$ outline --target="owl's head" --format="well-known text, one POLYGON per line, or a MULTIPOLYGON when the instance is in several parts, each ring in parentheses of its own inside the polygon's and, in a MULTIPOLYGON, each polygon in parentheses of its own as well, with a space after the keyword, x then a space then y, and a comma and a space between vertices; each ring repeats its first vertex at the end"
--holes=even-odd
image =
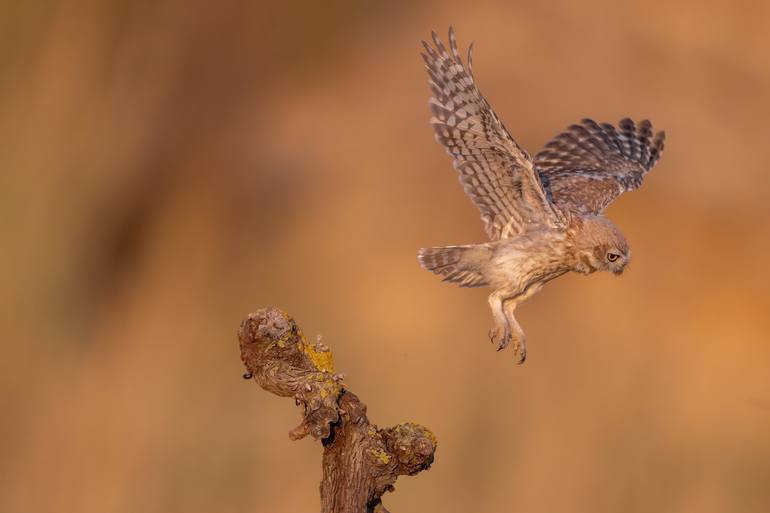
POLYGON ((630 249, 624 237, 618 228, 609 220, 600 216, 591 216, 584 218, 582 225, 578 228, 575 239, 576 259, 576 271, 585 274, 589 274, 596 271, 609 271, 617 275, 621 275, 630 259, 630 249))

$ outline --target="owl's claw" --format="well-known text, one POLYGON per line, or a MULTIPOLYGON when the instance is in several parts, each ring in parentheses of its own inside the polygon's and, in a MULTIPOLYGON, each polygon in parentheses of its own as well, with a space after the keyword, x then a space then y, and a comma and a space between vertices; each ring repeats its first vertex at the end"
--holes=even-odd
POLYGON ((512 337, 511 332, 506 328, 497 327, 490 329, 489 334, 490 342, 498 344, 497 351, 499 351, 507 347, 511 341, 512 337))
POLYGON ((490 342, 498 344, 497 351, 504 349, 513 341, 514 362, 519 365, 525 363, 527 352, 526 341, 523 336, 514 337, 511 331, 507 328, 500 327, 496 327, 489 330, 489 334, 490 342))
POLYGON ((517 339, 514 343, 513 352, 514 350, 514 360, 517 365, 521 365, 525 362, 527 354, 526 342, 523 338, 521 339, 517 339))

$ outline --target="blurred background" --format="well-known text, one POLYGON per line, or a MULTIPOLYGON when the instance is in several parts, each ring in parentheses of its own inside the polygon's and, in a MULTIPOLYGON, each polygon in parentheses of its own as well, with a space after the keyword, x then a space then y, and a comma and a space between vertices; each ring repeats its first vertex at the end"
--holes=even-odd
POLYGON ((318 510, 321 448, 317 442, 290 442, 286 434, 300 419, 296 406, 243 380, 235 331, 248 312, 272 304, 291 312, 310 337, 322 333, 349 385, 368 405, 371 420, 383 426, 413 420, 433 429, 440 443, 432 470, 400 481, 384 502, 393 512, 770 512, 770 200, 770 129, 770 3, 745 1, 545 2, 261 2, 47 0, 3 3, 0 21, 0 322, 0 511, 12 513, 300 512, 318 510), (529 339, 529 360, 517 369, 510 350, 496 353, 485 337, 491 323, 485 289, 459 289, 420 269, 414 257, 418 247, 483 241, 482 223, 428 127, 428 89, 418 41, 454 23, 462 48, 476 40, 474 71, 480 87, 518 141, 533 153, 566 125, 587 116, 603 121, 648 117, 668 132, 667 151, 640 191, 626 195, 608 210, 633 247, 633 262, 623 277, 570 275, 553 282, 517 313, 529 339))

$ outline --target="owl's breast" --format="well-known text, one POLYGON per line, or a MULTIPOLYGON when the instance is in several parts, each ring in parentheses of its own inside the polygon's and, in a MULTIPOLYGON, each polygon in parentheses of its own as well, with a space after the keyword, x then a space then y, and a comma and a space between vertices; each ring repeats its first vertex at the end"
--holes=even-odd
POLYGON ((489 281, 494 287, 509 287, 522 292, 536 283, 544 283, 565 273, 570 269, 566 264, 567 249, 563 237, 558 236, 550 237, 545 233, 538 237, 528 237, 522 240, 512 239, 502 241, 494 250, 490 263, 488 275, 489 281))

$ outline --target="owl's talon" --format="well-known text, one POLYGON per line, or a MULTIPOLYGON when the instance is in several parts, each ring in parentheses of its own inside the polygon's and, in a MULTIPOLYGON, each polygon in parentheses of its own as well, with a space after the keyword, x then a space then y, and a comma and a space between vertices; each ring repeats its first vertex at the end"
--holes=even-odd
POLYGON ((499 351, 507 347, 512 340, 512 336, 510 331, 506 328, 495 327, 489 331, 490 342, 498 344, 497 351, 499 351))
POLYGON ((514 355, 514 360, 517 365, 521 365, 525 362, 527 354, 526 342, 523 340, 517 340, 514 344, 514 349, 513 347, 514 355))
POLYGON ((508 346, 512 338, 511 334, 506 329, 506 331, 503 336, 499 343, 497 350, 498 351, 502 350, 508 346))

